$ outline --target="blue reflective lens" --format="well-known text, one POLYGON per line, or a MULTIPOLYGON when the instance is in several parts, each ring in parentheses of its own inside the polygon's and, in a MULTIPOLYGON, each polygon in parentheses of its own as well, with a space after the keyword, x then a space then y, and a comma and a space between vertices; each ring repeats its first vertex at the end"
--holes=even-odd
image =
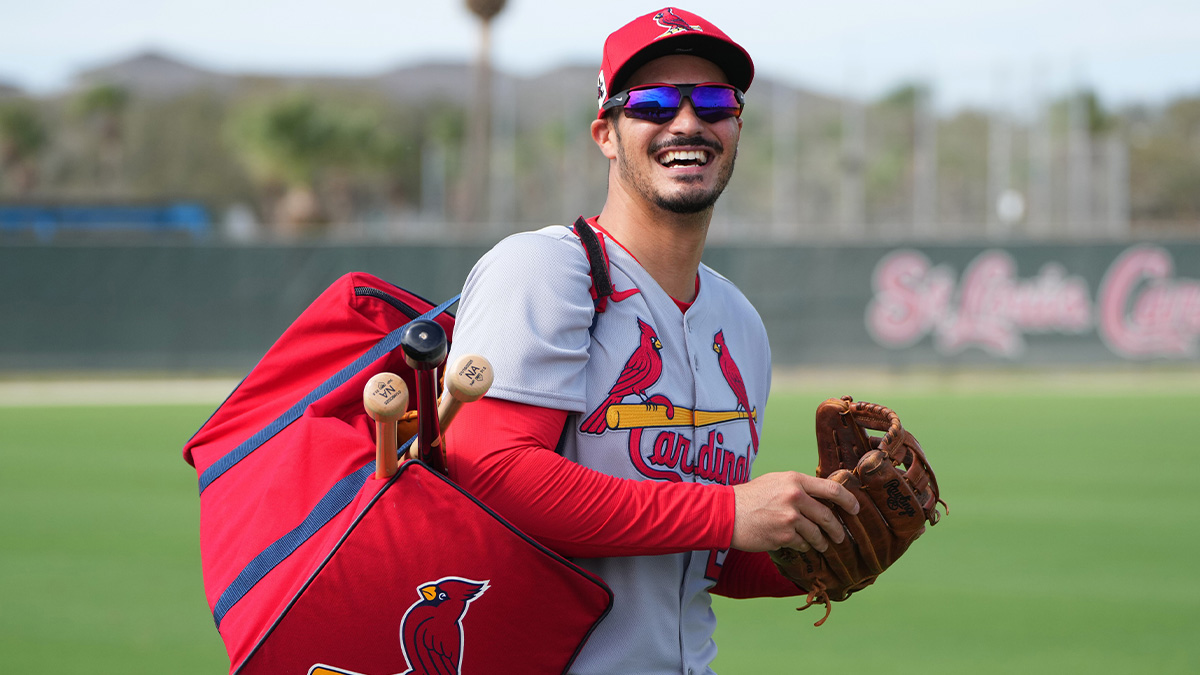
POLYGON ((659 123, 666 123, 677 115, 683 99, 689 98, 697 116, 705 122, 712 123, 740 115, 744 105, 744 94, 732 85, 716 83, 698 84, 650 84, 638 86, 621 92, 608 99, 602 107, 603 111, 621 106, 626 117, 659 123))

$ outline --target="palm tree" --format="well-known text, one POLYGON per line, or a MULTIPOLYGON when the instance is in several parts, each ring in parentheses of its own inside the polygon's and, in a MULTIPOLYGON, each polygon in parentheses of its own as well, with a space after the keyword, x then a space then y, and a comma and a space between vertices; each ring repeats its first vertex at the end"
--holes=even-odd
POLYGON ((505 8, 506 0, 466 0, 467 8, 481 20, 479 51, 476 67, 476 86, 465 156, 466 173, 463 200, 462 220, 467 223, 479 223, 486 215, 490 168, 491 124, 491 27, 493 19, 505 8))
POLYGON ((7 104, 0 111, 0 177, 11 176, 12 191, 19 196, 28 196, 37 185, 37 161, 39 156, 49 143, 49 135, 46 127, 38 113, 31 105, 25 103, 7 104))

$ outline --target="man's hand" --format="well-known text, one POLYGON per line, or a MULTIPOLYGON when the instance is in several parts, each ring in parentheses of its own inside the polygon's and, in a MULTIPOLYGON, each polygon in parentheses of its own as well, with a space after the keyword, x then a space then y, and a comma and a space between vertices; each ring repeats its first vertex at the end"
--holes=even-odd
POLYGON ((855 515, 859 510, 859 503, 851 492, 838 483, 796 472, 778 472, 763 475, 748 482, 734 487, 736 509, 732 548, 750 552, 770 551, 785 547, 801 551, 815 550, 826 551, 830 538, 837 544, 845 539, 844 526, 828 506, 819 502, 817 498, 828 500, 855 515))

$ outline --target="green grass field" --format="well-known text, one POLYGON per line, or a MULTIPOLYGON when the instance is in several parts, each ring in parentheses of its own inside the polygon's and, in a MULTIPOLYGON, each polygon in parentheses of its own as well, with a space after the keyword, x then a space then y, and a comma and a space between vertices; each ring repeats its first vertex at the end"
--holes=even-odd
MULTIPOLYGON (((717 601, 719 658, 714 667, 723 675, 802 672, 973 673, 1200 673, 1200 584, 1196 572, 1200 546, 1200 464, 1191 427, 1200 408, 1200 391, 1151 394, 1152 386, 1131 393, 1085 388, 1073 394, 1033 387, 986 394, 925 388, 918 393, 857 392, 894 407, 927 449, 952 512, 872 587, 836 606, 826 626, 814 628, 818 610, 796 613, 794 600, 717 601)), ((80 407, 66 413, 42 407, 0 407, 0 653, 8 671, 50 673, 221 673, 229 666, 204 602, 197 539, 198 505, 194 472, 180 459, 180 448, 214 405, 80 407)), ((756 472, 815 466, 810 413, 826 393, 775 392, 768 414, 767 432, 756 472)))

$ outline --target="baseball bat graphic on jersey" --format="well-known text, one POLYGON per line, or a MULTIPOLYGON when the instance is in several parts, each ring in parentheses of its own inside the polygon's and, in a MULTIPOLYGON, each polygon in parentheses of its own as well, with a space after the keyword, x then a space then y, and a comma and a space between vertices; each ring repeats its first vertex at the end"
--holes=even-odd
POLYGON ((606 424, 613 430, 655 427, 690 426, 701 427, 741 419, 757 419, 756 409, 749 412, 738 410, 715 411, 695 410, 679 407, 669 408, 665 405, 651 404, 613 404, 608 406, 606 414, 606 424))

